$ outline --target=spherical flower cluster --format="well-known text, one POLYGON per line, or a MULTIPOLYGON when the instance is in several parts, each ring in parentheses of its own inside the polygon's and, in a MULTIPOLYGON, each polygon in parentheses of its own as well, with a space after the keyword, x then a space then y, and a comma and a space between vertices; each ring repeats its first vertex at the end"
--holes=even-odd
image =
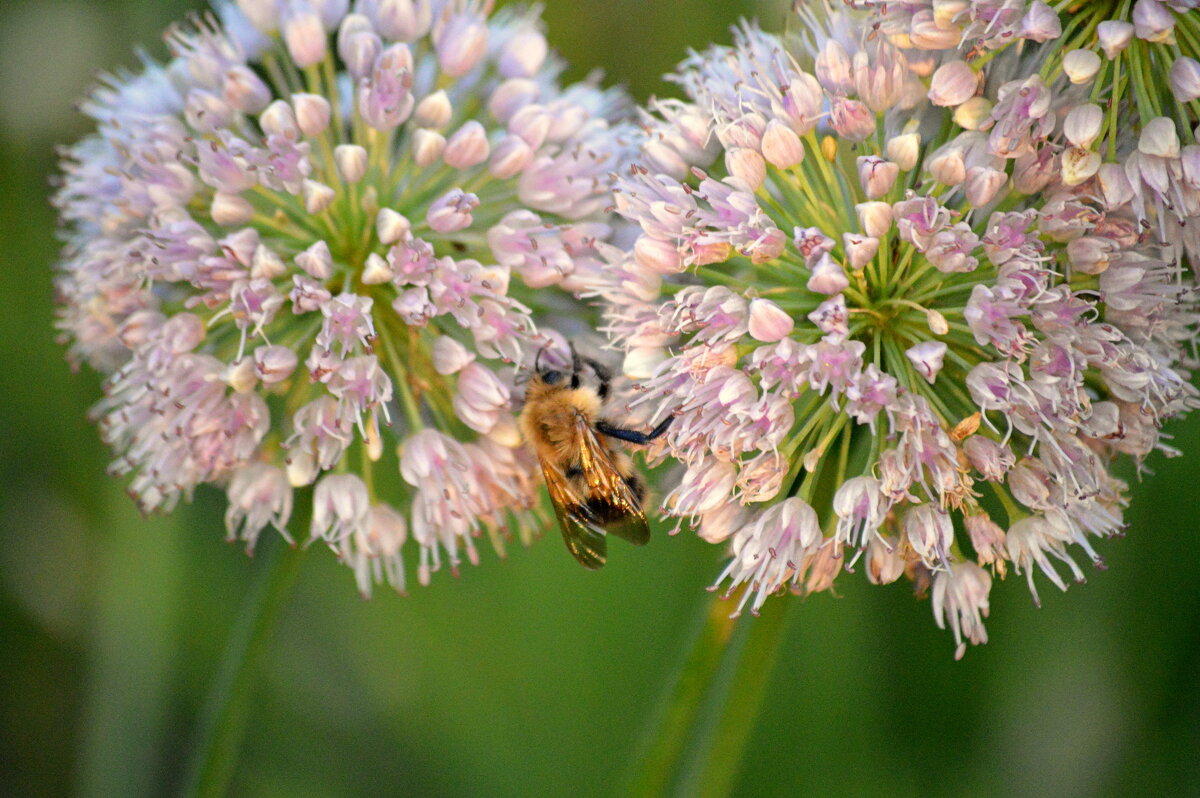
POLYGON ((420 582, 445 561, 477 560, 476 538, 485 533, 499 550, 515 528, 524 542, 538 526, 536 466, 521 445, 513 417, 513 367, 546 343, 533 322, 534 288, 577 280, 600 264, 594 248, 609 235, 610 173, 620 168, 641 132, 623 117, 623 96, 585 83, 564 88, 534 12, 504 12, 489 19, 491 3, 483 0, 357 0, 243 0, 169 34, 171 61, 107 79, 82 105, 98 130, 63 153, 63 180, 57 198, 68 242, 58 281, 61 327, 73 358, 106 374, 105 397, 94 409, 104 440, 116 452, 111 471, 131 477, 131 492, 143 511, 169 510, 204 482, 222 486, 228 494, 227 531, 252 546, 268 525, 285 535, 297 498, 313 506, 306 535, 325 542, 353 569, 364 594, 379 580, 404 589, 402 545, 410 534, 420 549, 420 582))
MULTIPOLYGON (((967 642, 983 643, 992 578, 1021 573, 1037 600, 1036 572, 1065 590, 1063 567, 1080 582, 1079 556, 1101 564, 1093 540, 1121 533, 1128 486, 1111 472, 1114 459, 1165 450, 1163 423, 1198 405, 1190 382, 1197 322, 1195 288, 1181 266, 1180 229, 1196 222, 1200 176, 1172 118, 1154 116, 1164 98, 1131 101, 1126 82, 1083 77, 1081 46, 1094 47, 1107 7, 1063 23, 1044 2, 901 2, 818 15, 801 3, 784 39, 745 24, 732 45, 693 54, 675 76, 687 98, 660 102, 644 121, 649 137, 638 163, 623 173, 615 188, 617 208, 640 232, 628 255, 616 256, 589 289, 606 303, 607 329, 642 391, 630 404, 654 419, 676 415, 656 454, 683 462, 683 476, 664 499, 668 514, 692 521, 706 541, 728 543, 732 557, 716 584, 739 594, 735 611, 757 610, 772 593, 825 591, 841 571, 862 567, 873 584, 909 578, 918 592, 930 591, 936 623, 951 628, 961 657, 967 642), (1126 125, 1129 104, 1140 105, 1141 122, 1126 125)), ((1161 16, 1185 4, 1137 0, 1133 20, 1161 16)), ((1175 19, 1180 38, 1200 30, 1194 14, 1175 19)), ((1160 47, 1163 21, 1143 47, 1160 47)), ((1196 106, 1176 108, 1194 125, 1196 106)))

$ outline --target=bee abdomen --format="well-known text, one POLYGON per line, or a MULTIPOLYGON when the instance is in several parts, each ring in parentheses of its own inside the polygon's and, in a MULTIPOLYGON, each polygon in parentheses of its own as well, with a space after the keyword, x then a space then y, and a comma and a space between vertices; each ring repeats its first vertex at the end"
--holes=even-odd
POLYGON ((624 477, 626 483, 638 501, 639 506, 644 502, 647 490, 644 481, 636 473, 632 473, 624 477))

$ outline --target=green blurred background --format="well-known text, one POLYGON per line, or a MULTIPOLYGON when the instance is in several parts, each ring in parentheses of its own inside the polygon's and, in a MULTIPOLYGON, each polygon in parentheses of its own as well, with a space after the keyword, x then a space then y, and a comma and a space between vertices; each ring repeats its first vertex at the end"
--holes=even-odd
MULTIPOLYGON (((140 0, 31 2, 4 0, 0 8, 0 330, 6 351, 0 393, 0 795, 136 796, 174 793, 182 779, 197 715, 258 564, 222 540, 222 497, 206 490, 169 518, 142 519, 104 468, 108 458, 83 415, 99 393, 95 374, 70 374, 51 330, 55 221, 47 200, 54 145, 75 140, 86 128, 71 107, 98 68, 133 64, 136 45, 162 56, 161 31, 199 2, 140 0)), ((842 577, 838 595, 794 600, 782 652, 736 780, 737 795, 1063 795, 1200 794, 1200 603, 1195 487, 1200 481, 1200 417, 1172 428, 1185 459, 1153 459, 1153 474, 1135 488, 1129 538, 1100 545, 1110 567, 1062 595, 1042 580, 1043 609, 1035 610, 1021 578, 996 584, 989 642, 955 663, 950 635, 935 628, 927 601, 913 601, 906 587, 872 588, 859 576, 842 577)), ((357 597, 350 573, 320 549, 306 556, 258 681, 232 794, 244 796, 501 795, 611 795, 628 772, 700 615, 722 552, 689 536, 657 536, 645 551, 620 550, 605 571, 587 574, 574 563, 553 534, 532 548, 435 581, 404 599, 384 591, 367 603, 357 597)), ((552 42, 571 62, 573 78, 598 65, 641 98, 670 89, 657 79, 693 45, 728 40, 727 26, 743 14, 777 28, 780 6, 738 1, 555 0, 546 11, 552 42)))

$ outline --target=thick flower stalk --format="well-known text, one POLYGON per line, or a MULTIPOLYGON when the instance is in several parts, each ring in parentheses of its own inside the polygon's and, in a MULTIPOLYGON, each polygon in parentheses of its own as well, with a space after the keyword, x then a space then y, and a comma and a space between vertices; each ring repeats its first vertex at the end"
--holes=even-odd
POLYGON ((69 242, 59 279, 60 321, 72 358, 106 374, 105 397, 94 410, 104 439, 116 452, 112 472, 130 476, 130 491, 144 512, 167 511, 206 482, 228 492, 227 532, 252 546, 268 525, 286 536, 297 488, 314 484, 310 539, 324 541, 351 567, 364 594, 378 581, 404 589, 403 543, 410 535, 419 549, 420 582, 441 565, 478 560, 476 538, 486 534, 499 551, 514 532, 526 542, 538 526, 536 468, 520 443, 513 417, 514 367, 546 343, 532 320, 536 289, 598 268, 594 247, 611 233, 605 221, 610 178, 641 133, 625 121, 623 96, 585 84, 559 88, 555 62, 533 12, 507 12, 489 20, 490 3, 479 0, 360 0, 351 11, 346 0, 244 1, 168 34, 172 60, 108 79, 82 104, 98 130, 63 153, 63 180, 57 198, 69 242))
MULTIPOLYGON (((1100 172, 1081 173, 1073 149, 1091 147, 1107 133, 1088 103, 1093 88, 1056 69, 1038 75, 1062 34, 1058 16, 1044 3, 887 3, 888 15, 800 6, 785 40, 746 24, 735 32, 735 44, 692 55, 675 75, 686 99, 660 102, 644 121, 650 136, 639 160, 616 185, 616 208, 640 230, 628 256, 617 256, 591 289, 606 302, 608 330, 642 392, 629 404, 654 419, 676 415, 656 454, 683 462, 682 479, 664 498, 667 513, 693 523, 704 540, 727 543, 733 556, 715 584, 737 594, 734 611, 757 610, 772 593, 825 591, 841 571, 863 568, 873 584, 909 578, 918 592, 930 591, 936 623, 952 628, 960 657, 968 641, 982 644, 992 578, 1024 574, 1036 601, 1035 571, 1065 590, 1065 575, 1083 581, 1079 557, 1101 564, 1094 540, 1121 533, 1128 488, 1111 470, 1121 454, 1139 462, 1165 445, 1161 426, 1198 404, 1189 379, 1196 331, 1195 292, 1174 237, 1148 234, 1174 225, 1162 213, 1186 213, 1183 203, 1136 202, 1136 190, 1108 193, 1100 172)), ((1124 159, 1163 122, 1121 129, 1106 155, 1124 159)), ((1186 186, 1190 177, 1163 164, 1163 151, 1145 156, 1186 186)))

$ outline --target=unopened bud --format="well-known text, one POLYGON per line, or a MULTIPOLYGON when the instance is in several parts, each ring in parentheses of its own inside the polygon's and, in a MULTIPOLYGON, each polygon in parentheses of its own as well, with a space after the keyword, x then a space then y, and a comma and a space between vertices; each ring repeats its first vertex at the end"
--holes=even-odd
POLYGON ((298 140, 300 136, 300 130, 292 107, 285 100, 274 100, 262 113, 259 118, 259 125, 266 136, 279 135, 292 140, 298 140))
POLYGON ((761 298, 755 298, 750 302, 749 311, 749 333, 754 339, 764 342, 773 342, 778 341, 790 334, 794 326, 794 321, 790 315, 775 303, 769 300, 761 298))
POLYGON ((1067 115, 1064 124, 1064 134, 1073 145, 1083 148, 1089 148, 1098 136, 1101 130, 1104 118, 1101 108, 1092 102, 1075 106, 1067 115))
POLYGON ((306 212, 314 215, 325 211, 332 203, 335 197, 335 191, 328 186, 310 179, 305 179, 302 184, 302 197, 306 212))
POLYGON ((1108 20, 1097 24, 1097 34, 1100 45, 1108 59, 1112 60, 1131 43, 1134 33, 1134 27, 1131 23, 1119 20, 1108 20))
POLYGON ((768 124, 763 134, 761 147, 763 158, 774 167, 781 169, 789 169, 801 163, 805 154, 803 145, 800 138, 790 126, 776 119, 772 119, 768 124))
POLYGON ((945 107, 953 107, 964 103, 974 95, 978 87, 979 81, 978 75, 962 60, 954 60, 945 63, 937 69, 933 76, 928 94, 930 101, 935 105, 945 107))
POLYGON ((366 172, 368 164, 368 156, 365 148, 358 145, 344 144, 336 147, 334 151, 334 158, 338 173, 342 180, 348 183, 355 183, 362 179, 366 172))
POLYGON ((738 147, 727 151, 725 157, 726 168, 731 175, 742 180, 751 192, 757 191, 764 181, 766 165, 763 156, 754 150, 748 148, 738 147))
POLYGON ((493 149, 488 169, 490 174, 499 179, 509 179, 522 171, 532 162, 535 152, 521 137, 514 135, 508 135, 493 149))
POLYGON ((292 95, 292 102, 298 127, 305 137, 316 137, 322 134, 329 126, 331 119, 331 107, 329 101, 320 95, 298 93, 292 95))
POLYGON ((994 104, 986 97, 979 96, 973 97, 957 107, 953 115, 954 122, 964 129, 972 131, 979 130, 984 124, 990 120, 994 104))
POLYGON ((888 140, 885 149, 885 153, 888 159, 897 164, 902 171, 908 171, 914 168, 918 161, 920 150, 920 135, 914 132, 897 135, 888 140))
POLYGON ((332 276, 333 270, 332 256, 326 241, 319 240, 297 255, 294 260, 298 266, 314 278, 318 280, 325 280, 332 276))
POLYGON ((283 27, 284 38, 289 54, 297 67, 304 68, 319 63, 326 57, 327 35, 319 16, 310 9, 303 9, 297 13, 290 13, 283 27))
POLYGON ((411 229, 410 221, 399 213, 389 208, 381 208, 376 216, 376 230, 378 239, 385 245, 391 245, 407 237, 411 229))
POLYGON ((448 139, 442 157, 446 164, 457 169, 466 169, 483 162, 488 158, 490 151, 486 132, 483 127, 478 121, 471 120, 466 123, 448 139))
POLYGON ((812 272, 806 286, 809 291, 829 296, 840 293, 849 286, 849 280, 844 271, 843 267, 831 258, 828 253, 823 253, 812 268, 812 272))
POLYGON ((505 78, 534 76, 544 63, 549 49, 544 35, 535 30, 524 30, 513 35, 506 43, 500 55, 498 66, 500 72, 505 78))
POLYGON ((447 94, 444 90, 439 89, 423 98, 416 106, 414 113, 414 122, 419 127, 439 129, 447 125, 452 117, 453 109, 447 94))
POLYGON ((843 240, 847 260, 852 269, 856 271, 862 270, 875 256, 881 243, 878 238, 850 233, 843 233, 843 240))
POLYGON ((1082 84, 1093 78, 1101 66, 1100 56, 1091 50, 1081 49, 1074 49, 1065 54, 1062 61, 1063 70, 1073 84, 1082 84))
POLYGON ((210 214, 213 221, 220 226, 234 226, 244 224, 252 219, 254 215, 254 209, 250 202, 240 195, 217 192, 213 198, 210 210, 210 214))
POLYGON ((858 203, 855 208, 862 231, 869 236, 880 238, 887 234, 893 223, 893 209, 891 204, 879 201, 858 203))
POLYGON ((440 134, 434 131, 425 129, 417 129, 412 136, 412 142, 413 158, 416 165, 422 167, 430 166, 438 161, 441 157, 446 145, 446 139, 440 134))
POLYGON ((1143 129, 1139 138, 1138 149, 1141 153, 1169 159, 1178 157, 1180 150, 1180 140, 1176 130, 1174 121, 1168 117, 1156 117, 1148 122, 1143 129))
POLYGON ((365 261, 362 276, 362 282, 366 285, 380 285, 388 282, 394 277, 394 273, 386 259, 377 253, 371 253, 365 261))
POLYGON ((1173 95, 1178 102, 1185 103, 1200 98, 1200 62, 1190 57, 1182 56, 1175 59, 1169 73, 1169 81, 1173 95))
POLYGON ((896 182, 899 172, 899 165, 875 156, 860 156, 857 160, 858 172, 861 185, 867 197, 873 201, 886 195, 896 182))

